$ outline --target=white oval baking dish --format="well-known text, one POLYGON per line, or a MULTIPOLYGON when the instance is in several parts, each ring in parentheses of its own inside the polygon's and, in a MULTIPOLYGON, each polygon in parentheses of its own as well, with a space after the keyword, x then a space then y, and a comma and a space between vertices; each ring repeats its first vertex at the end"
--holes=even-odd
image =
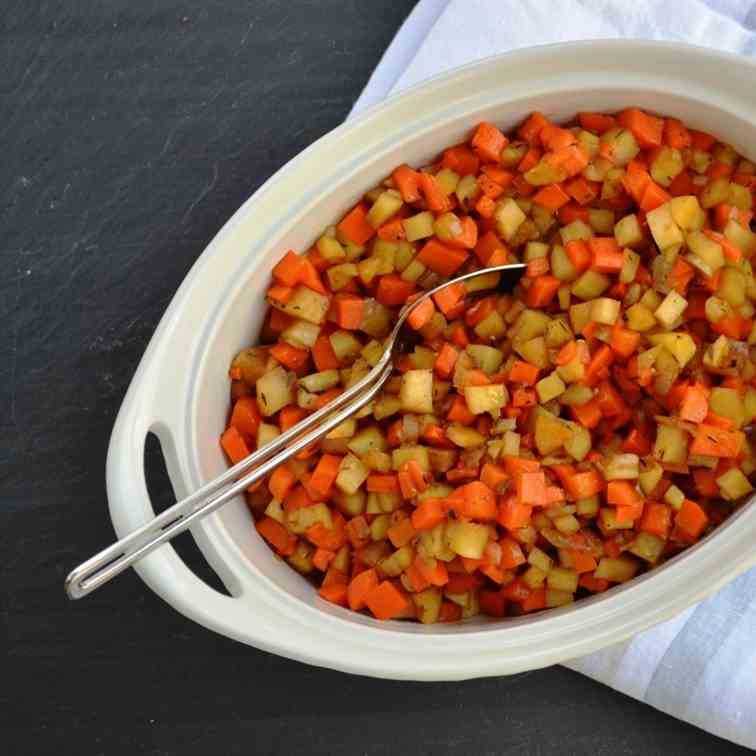
MULTIPOLYGON (((107 487, 111 516, 118 536, 123 536, 153 516, 144 477, 144 440, 150 430, 159 437, 176 496, 183 497, 227 467, 218 444, 228 409, 227 364, 238 349, 253 342, 261 322, 270 268, 287 249, 304 250, 320 231, 398 163, 421 164, 447 145, 459 141, 483 118, 509 129, 534 109, 558 120, 581 110, 615 110, 631 104, 678 117, 691 125, 723 137, 752 159, 756 158, 756 64, 751 60, 683 45, 622 41, 604 41, 540 47, 485 60, 431 80, 383 103, 321 138, 267 181, 233 216, 193 266, 162 319, 133 378, 114 427, 107 460, 107 487)), ((312 586, 272 553, 256 532, 241 498, 193 527, 192 534, 232 596, 218 594, 192 573, 170 545, 163 545, 135 568, 151 589, 184 615, 217 632, 265 650, 313 664, 360 674, 399 679, 450 680, 512 673, 545 666, 594 651, 662 621, 709 594, 756 563, 756 506, 748 506, 699 545, 647 576, 573 606, 530 617, 495 622, 480 618, 456 625, 428 626, 397 622, 382 623, 321 601, 312 586)))

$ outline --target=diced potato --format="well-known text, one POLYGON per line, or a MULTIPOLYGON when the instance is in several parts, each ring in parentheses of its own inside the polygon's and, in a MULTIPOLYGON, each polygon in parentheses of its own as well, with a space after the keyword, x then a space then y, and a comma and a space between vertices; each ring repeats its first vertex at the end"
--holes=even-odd
POLYGON ((470 355, 476 367, 483 370, 489 375, 496 373, 501 365, 503 360, 503 354, 501 350, 490 346, 474 344, 467 346, 465 351, 470 355))
POLYGON ((582 461, 587 456, 591 449, 592 444, 590 432, 585 428, 579 424, 571 422, 567 424, 571 436, 564 442, 565 451, 577 461, 582 461))
POLYGON ((480 189, 475 175, 466 175, 460 179, 455 190, 456 195, 461 207, 468 210, 475 204, 480 194, 480 189))
POLYGON ((668 203, 666 203, 647 213, 647 222, 652 235, 657 246, 662 250, 683 244, 684 238, 683 234, 673 218, 668 203))
POLYGON ((734 307, 739 308, 746 302, 746 277, 741 271, 733 267, 725 267, 721 273, 719 286, 716 293, 734 307))
POLYGON ((664 501, 672 507, 676 511, 680 509, 685 498, 684 494, 676 485, 671 485, 664 494, 664 501))
POLYGON ((346 253, 344 248, 335 237, 323 234, 316 243, 316 247, 321 256, 330 263, 338 262, 346 258, 346 253))
POLYGON ((556 168, 546 161, 541 159, 538 164, 524 174, 526 181, 534 186, 543 186, 563 181, 566 177, 565 173, 560 169, 556 168))
POLYGON ((664 470, 658 463, 653 463, 646 466, 639 474, 639 482, 642 489, 645 494, 648 495, 654 490, 663 477, 664 470))
POLYGON ((630 553, 652 564, 658 561, 665 547, 665 541, 657 536, 646 532, 640 532, 636 537, 629 549, 630 553))
POLYGON ((295 402, 295 380, 293 374, 287 372, 283 367, 279 366, 259 378, 256 385, 257 389, 257 403, 263 416, 268 417, 274 414, 284 407, 295 402))
POLYGON ((521 579, 525 585, 532 590, 537 590, 543 586, 547 577, 547 572, 536 566, 532 565, 522 574, 521 579))
POLYGON ((369 452, 374 450, 381 452, 385 451, 386 447, 386 440, 383 433, 379 427, 374 425, 363 428, 352 437, 347 447, 356 455, 362 458, 369 452))
POLYGON ((609 325, 615 325, 620 312, 621 301, 604 297, 600 297, 592 301, 591 312, 591 319, 599 323, 609 325))
POLYGON ((349 262, 327 268, 326 275, 330 288, 334 291, 339 291, 349 284, 358 274, 358 267, 353 263, 349 262))
POLYGON ((538 336, 544 335, 550 322, 550 318, 545 313, 535 310, 528 310, 526 309, 518 316, 513 328, 512 339, 515 341, 526 341, 538 336))
POLYGON ((434 215, 429 211, 424 211, 415 215, 409 217, 402 220, 402 224, 405 231, 406 241, 412 242, 433 236, 434 232, 434 215))
POLYGON ((321 524, 330 529, 333 525, 332 515, 328 506, 324 502, 319 502, 306 507, 302 507, 285 513, 285 523, 290 531, 298 535, 303 533, 310 527, 317 524, 321 524))
POLYGON ((725 366, 729 360, 730 356, 730 349, 728 337, 720 335, 715 342, 708 347, 704 355, 703 361, 706 366, 714 368, 720 368, 725 366))
POLYGON ((356 421, 353 417, 344 421, 331 430, 325 437, 327 439, 351 439, 356 431, 356 421))
POLYGON ((561 227, 559 232, 563 243, 566 246, 569 241, 578 240, 587 240, 593 237, 594 233, 592 228, 581 220, 576 220, 565 226, 561 227))
POLYGON ((670 390, 679 376, 681 369, 679 362, 666 347, 662 346, 656 356, 654 364, 655 371, 654 388, 660 395, 666 395, 670 390))
POLYGON ((487 439, 480 433, 476 429, 457 424, 451 424, 446 430, 446 434, 448 439, 457 446, 464 448, 474 448, 482 446, 487 439))
POLYGON ((620 128, 614 128, 605 132, 601 135, 600 140, 602 145, 608 145, 610 158, 614 166, 623 166, 630 162, 639 153, 640 149, 634 136, 630 131, 620 128))
POLYGON ((658 151, 655 158, 652 162, 650 168, 650 173, 654 181, 662 186, 667 187, 672 183, 673 179, 683 171, 685 166, 682 155, 678 149, 662 146, 658 151))
POLYGON ((594 395, 594 390, 584 384, 572 383, 559 398, 560 403, 569 406, 582 406, 591 400, 594 395))
POLYGON ((732 500, 738 499, 754 491, 748 479, 739 468, 734 467, 716 479, 717 484, 720 488, 720 492, 725 499, 732 500))
POLYGON ((550 572, 553 566, 553 559, 541 549, 535 545, 529 553, 527 563, 538 568, 546 574, 550 572))
POLYGON ((577 590, 579 574, 573 570, 562 567, 553 567, 547 577, 547 584, 550 589, 569 593, 573 593, 577 590))
POLYGON ((325 391, 338 385, 340 378, 338 370, 332 369, 311 374, 299 379, 299 384, 305 388, 309 392, 317 393, 325 391))
POLYGON ((329 297, 321 294, 305 286, 298 286, 295 291, 291 299, 284 305, 273 304, 286 313, 293 316, 318 325, 323 324, 330 302, 329 297))
POLYGON ((353 494, 357 492, 360 487, 368 477, 369 471, 360 460, 352 454, 347 454, 342 460, 337 477, 335 482, 337 487, 343 492, 347 494, 353 494))
POLYGON ((550 262, 551 270, 554 276, 560 280, 566 282, 574 281, 577 276, 577 272, 568 255, 562 245, 554 245, 551 252, 550 262))
POLYGON ((480 339, 489 339, 491 340, 500 338, 506 333, 506 323, 499 312, 495 311, 488 315, 479 323, 475 326, 474 330, 480 339))
POLYGON ((640 255, 627 248, 623 250, 623 263, 619 277, 620 282, 628 284, 634 281, 640 265, 640 255))
POLYGON ((638 569, 638 563, 628 557, 621 556, 616 558, 602 557, 594 573, 595 578, 603 579, 619 583, 628 581, 634 577, 638 569))
POLYGON ((550 454, 554 452, 570 440, 572 433, 570 428, 565 422, 546 411, 541 409, 537 412, 535 421, 534 434, 536 447, 539 453, 543 455, 550 454))
POLYGON ((403 465, 412 460, 416 461, 424 472, 430 472, 431 468, 428 448, 420 445, 407 445, 392 450, 392 466, 394 470, 399 470, 403 465))
POLYGON ((467 558, 478 559, 482 557, 490 535, 488 526, 468 522, 447 522, 445 535, 448 546, 454 553, 467 558))
POLYGON ((510 242, 513 240, 519 228, 526 219, 526 215, 512 198, 507 198, 502 201, 497 202, 496 208, 494 212, 494 217, 497 232, 505 241, 510 242))
POLYGON ((551 320, 548 325, 545 336, 546 345, 550 348, 557 348, 562 346, 568 342, 573 338, 573 334, 565 316, 558 316, 551 320))
POLYGON ((630 329, 640 332, 644 332, 656 327, 657 323, 653 312, 647 307, 639 302, 633 305, 626 310, 625 314, 627 318, 627 324, 630 329))
POLYGON ((690 251, 695 258, 702 261, 713 274, 723 266, 725 261, 722 246, 699 231, 691 231, 686 233, 685 240, 690 251))
POLYGON ((575 598, 573 593, 548 588, 545 592, 545 603, 547 608, 554 608, 568 605, 574 602, 575 598))
POLYGON ((368 212, 366 218, 367 222, 375 229, 382 225, 398 212, 403 203, 401 196, 396 190, 390 189, 381 193, 375 201, 368 212))
POLYGON ((294 553, 287 557, 286 560, 293 568, 301 574, 306 575, 312 572, 314 568, 312 559, 314 552, 314 548, 301 539, 297 544, 294 553))
POLYGON ((332 494, 332 499, 337 509, 345 515, 349 517, 355 517, 365 512, 367 497, 364 490, 360 489, 353 494, 346 494, 335 489, 332 494))
POLYGON ((541 336, 522 342, 515 342, 512 347, 524 360, 541 369, 549 368, 550 362, 545 339, 541 336))
POLYGON ((460 178, 458 174, 449 168, 444 168, 436 173, 435 178, 437 183, 441 189, 447 196, 455 191, 460 178))
POLYGON ((707 209, 714 207, 719 204, 725 203, 728 201, 730 193, 730 180, 725 176, 719 176, 708 183, 704 188, 700 196, 700 201, 702 208, 707 209))
POLYGON ((269 354, 269 349, 262 347, 254 347, 240 350, 232 360, 231 367, 241 369, 242 379, 248 386, 254 386, 258 379, 269 370, 269 361, 272 359, 269 354))
POLYGON ((431 587, 423 591, 414 594, 412 598, 417 609, 417 618, 423 624, 432 624, 438 622, 443 599, 442 594, 438 588, 431 587))
POLYGON ((391 416, 399 412, 401 408, 401 402, 399 398, 394 396, 383 396, 376 401, 373 408, 373 414, 376 420, 381 420, 391 416))
POLYGON ((402 279, 409 282, 416 282, 426 273, 427 269, 425 265, 415 258, 407 265, 401 274, 402 279))
POLYGON ((307 349, 312 348, 316 341, 320 332, 320 328, 314 324, 304 320, 296 319, 281 334, 280 338, 295 347, 301 349, 307 349))
POLYGON ((746 257, 751 257, 756 251, 756 234, 733 219, 731 218, 726 225, 724 231, 724 236, 743 252, 746 257))
POLYGON ((359 354, 362 348, 362 344, 356 336, 352 332, 343 330, 338 330, 329 335, 329 340, 334 353, 339 360, 359 354))
POLYGON ((280 435, 280 430, 276 425, 265 423, 261 423, 258 427, 256 439, 256 445, 258 449, 261 449, 280 435))
POLYGON ((401 403, 401 407, 404 412, 412 412, 420 414, 429 414, 433 412, 433 370, 410 370, 403 374, 399 398, 401 403))
POLYGON ((679 428, 667 425, 659 425, 657 429, 657 435, 653 451, 653 456, 661 462, 672 464, 684 464, 687 457, 688 437, 686 433, 679 428))
POLYGON ((378 562, 379 569, 388 577, 397 577, 405 570, 409 567, 413 560, 414 552, 410 545, 405 545, 390 555, 378 562))
MULTIPOLYGON (((554 527, 560 532, 568 535, 576 533, 581 529, 581 523, 572 513, 567 513, 554 518, 554 527)), ((550 514, 550 509, 548 513, 550 514)))
POLYGON ((703 150, 695 149, 691 151, 689 158, 689 165, 694 171, 700 175, 705 174, 708 170, 712 161, 712 157, 710 153, 703 150))
POLYGON ((509 399, 506 387, 502 384, 493 384, 482 386, 471 386, 465 387, 464 392, 465 400, 471 413, 475 415, 482 414, 488 412, 494 420, 499 417, 501 408, 507 404, 509 399))
POLYGON ((264 512, 265 515, 285 525, 285 515, 282 504, 274 498, 268 504, 264 512))
POLYGON ((615 221, 615 216, 613 211, 607 209, 589 208, 589 222, 594 231, 601 234, 609 234, 613 233, 615 221))
POLYGON ((585 366, 579 354, 569 362, 556 368, 556 374, 564 381, 564 383, 571 384, 582 380, 585 375, 585 366))
POLYGON ((657 345, 661 344, 676 358, 682 369, 695 355, 697 348, 694 340, 688 333, 680 332, 651 334, 648 337, 651 344, 657 345))
POLYGON ((685 231, 698 231, 703 227, 705 220, 705 214, 701 208, 697 197, 693 195, 686 195, 684 196, 674 197, 667 203, 673 219, 677 226, 685 231))
POLYGON ((592 300, 599 296, 610 286, 611 282, 607 276, 601 273, 589 269, 584 272, 580 276, 571 286, 571 293, 580 299, 585 300, 592 300))
POLYGON ((655 318, 661 325, 669 330, 676 327, 688 305, 688 301, 675 290, 671 290, 666 296, 664 300, 654 313, 655 318))
POLYGON ((639 474, 639 457, 635 454, 629 453, 613 454, 603 469, 603 475, 606 480, 634 480, 638 478, 639 474))
POLYGON ((739 393, 735 389, 722 387, 716 387, 711 390, 709 401, 709 406, 714 413, 721 416, 729 418, 734 422, 736 428, 740 428, 744 424, 746 416, 745 407, 739 393))
POLYGON ((569 317, 573 332, 579 335, 590 321, 592 304, 589 300, 573 305, 569 309, 569 317))
POLYGON ((566 389, 565 384, 556 372, 554 372, 537 382, 535 387, 541 403, 545 403, 561 395, 566 389))

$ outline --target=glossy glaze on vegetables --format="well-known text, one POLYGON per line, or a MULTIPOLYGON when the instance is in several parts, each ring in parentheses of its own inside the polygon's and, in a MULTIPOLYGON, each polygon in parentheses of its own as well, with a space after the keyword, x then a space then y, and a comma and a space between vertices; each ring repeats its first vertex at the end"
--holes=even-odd
POLYGON ((397 311, 411 296, 459 273, 516 260, 528 262, 528 273, 511 296, 487 295, 480 279, 446 290, 415 312, 410 322, 421 338, 413 353, 399 358, 394 375, 374 402, 246 495, 258 531, 278 555, 316 584, 323 599, 381 618, 445 622, 481 614, 502 618, 563 605, 631 579, 693 544, 729 515, 749 492, 756 467, 745 431, 756 414, 754 305, 756 286, 750 261, 756 250, 751 224, 756 166, 713 137, 676 121, 629 108, 617 114, 581 113, 564 127, 535 112, 509 137, 489 122, 476 125, 467 142, 449 147, 427 167, 399 166, 300 256, 290 250, 274 268, 261 344, 241 351, 230 365, 232 412, 220 443, 235 463, 363 377, 378 360, 397 311))

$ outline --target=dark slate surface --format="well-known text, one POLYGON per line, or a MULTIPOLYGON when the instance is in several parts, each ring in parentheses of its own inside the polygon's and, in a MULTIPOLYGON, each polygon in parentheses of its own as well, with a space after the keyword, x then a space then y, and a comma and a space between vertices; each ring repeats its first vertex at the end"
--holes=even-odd
MULTIPOLYGON (((413 2, 188 0, 77 0, 5 0, 2 16, 0 255, 0 354, 2 619, 7 649, 0 673, 1 751, 10 754, 435 754, 730 754, 739 749, 559 667, 513 678, 427 685, 368 680, 304 666, 238 645, 190 623, 162 603, 130 573, 81 604, 66 601, 61 584, 68 569, 112 539, 104 495, 104 460, 109 431, 132 373, 168 301, 195 259, 226 219, 267 176, 342 119, 413 2)), ((201 575, 214 579, 189 542, 181 550, 201 575)), ((158 502, 169 501, 168 485, 158 475, 151 486, 158 502)))

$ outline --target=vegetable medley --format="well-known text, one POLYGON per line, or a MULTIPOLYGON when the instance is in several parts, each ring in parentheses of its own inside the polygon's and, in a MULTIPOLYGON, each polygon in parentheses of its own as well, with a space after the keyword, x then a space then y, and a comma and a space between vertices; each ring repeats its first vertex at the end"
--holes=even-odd
POLYGON ((465 143, 448 147, 432 164, 416 169, 401 164, 301 256, 291 251, 274 267, 261 345, 240 351, 230 366, 232 411, 221 443, 234 464, 364 377, 383 353, 383 342, 405 301, 455 275, 508 262, 525 261, 528 271, 511 296, 487 294, 496 273, 445 289, 414 312, 409 322, 421 339, 413 352, 397 359, 394 374, 374 401, 246 494, 259 534, 295 569, 315 582, 323 599, 378 618, 446 622, 476 615, 511 616, 564 605, 644 573, 694 543, 729 515, 751 488, 756 463, 745 430, 756 414, 756 345, 753 212, 756 166, 723 142, 674 120, 631 108, 614 115, 584 112, 564 127, 535 112, 508 138, 493 123, 481 122, 465 143))

